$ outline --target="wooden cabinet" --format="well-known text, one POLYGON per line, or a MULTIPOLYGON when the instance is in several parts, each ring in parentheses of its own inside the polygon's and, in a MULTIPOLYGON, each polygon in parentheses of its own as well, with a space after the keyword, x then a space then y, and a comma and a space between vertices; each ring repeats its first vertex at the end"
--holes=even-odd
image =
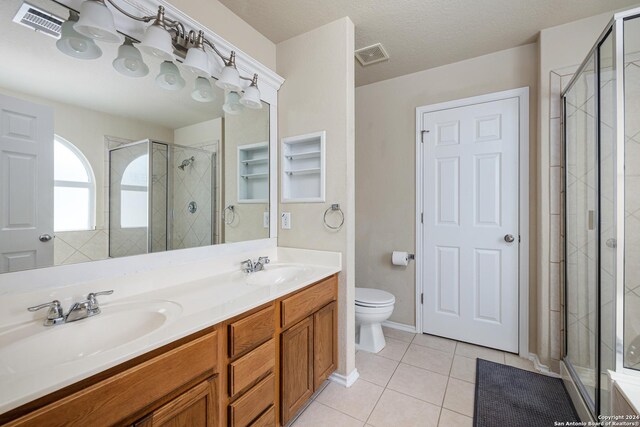
POLYGON ((309 287, 281 301, 281 323, 283 328, 289 327, 281 333, 280 350, 280 419, 283 425, 290 421, 326 379, 336 370, 337 362, 337 275, 309 287), (291 326, 295 321, 299 321, 291 326))
POLYGON ((281 334, 281 414, 283 424, 287 423, 312 395, 314 391, 313 374, 313 318, 309 317, 281 334))
POLYGON ((337 364, 337 304, 332 302, 313 315, 314 323, 313 329, 314 335, 314 344, 313 348, 314 360, 314 391, 335 371, 337 364))
POLYGON ((98 426, 127 425, 138 427, 162 426, 225 427, 265 427, 288 423, 335 369, 337 362, 337 274, 312 285, 143 355, 6 413, 0 415, 0 425, 14 426, 55 427, 82 425, 98 426))
POLYGON ((217 407, 218 403, 217 394, 217 378, 214 377, 199 384, 158 409, 154 411, 142 420, 134 424, 135 427, 181 427, 185 426, 196 427, 214 427, 218 426, 218 414, 217 407))

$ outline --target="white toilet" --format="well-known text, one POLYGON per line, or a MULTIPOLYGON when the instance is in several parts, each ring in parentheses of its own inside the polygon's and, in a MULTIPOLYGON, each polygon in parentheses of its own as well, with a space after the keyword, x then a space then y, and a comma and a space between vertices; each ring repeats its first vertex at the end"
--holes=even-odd
POLYGON ((382 329, 382 323, 390 317, 394 309, 395 299, 394 295, 388 292, 376 289, 355 287, 355 310, 356 332, 356 349, 369 352, 376 353, 382 350, 386 344, 382 329))

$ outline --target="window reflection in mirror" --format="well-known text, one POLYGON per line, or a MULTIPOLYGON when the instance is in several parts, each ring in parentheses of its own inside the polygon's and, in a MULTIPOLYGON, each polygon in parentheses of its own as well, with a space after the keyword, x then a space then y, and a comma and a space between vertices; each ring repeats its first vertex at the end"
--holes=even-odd
MULTIPOLYGON (((0 272, 6 272, 255 239, 268 238, 269 184, 269 105, 263 102, 262 109, 250 109, 239 103, 239 96, 216 87, 214 78, 198 78, 179 63, 168 64, 153 56, 141 55, 149 73, 134 77, 124 75, 114 64, 120 45, 98 42, 99 56, 93 59, 81 59, 64 54, 57 45, 58 37, 31 29, 12 21, 24 2, 20 0, 6 0, 0 10, 0 53, 11 60, 0 63, 0 101, 4 116, 1 125, 12 130, 0 136, 0 155, 3 166, 14 173, 9 193, 0 200, 0 212, 12 212, 13 216, 0 219, 9 226, 0 232, 0 272)), ((30 0, 30 4, 65 21, 69 15, 68 1, 30 0)), ((212 68, 221 66, 212 55, 212 68)))

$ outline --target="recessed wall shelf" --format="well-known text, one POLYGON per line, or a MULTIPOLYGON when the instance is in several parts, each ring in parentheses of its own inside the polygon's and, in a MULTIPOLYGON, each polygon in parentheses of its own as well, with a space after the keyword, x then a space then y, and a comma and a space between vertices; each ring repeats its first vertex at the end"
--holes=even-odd
POLYGON ((267 141, 262 143, 250 144, 238 146, 238 203, 267 203, 269 196, 269 154, 267 141))
POLYGON ((282 203, 319 202, 325 202, 325 147, 326 131, 316 132, 316 133, 284 138, 282 140, 282 203))

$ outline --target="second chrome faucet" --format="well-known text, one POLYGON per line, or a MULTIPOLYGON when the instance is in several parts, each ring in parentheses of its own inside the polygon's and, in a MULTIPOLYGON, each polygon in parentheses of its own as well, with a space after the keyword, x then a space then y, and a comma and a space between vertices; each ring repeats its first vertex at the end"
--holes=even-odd
POLYGON ((257 272, 263 270, 265 265, 270 263, 270 260, 268 256, 259 257, 257 261, 253 261, 250 259, 241 262, 241 270, 246 274, 257 272))

